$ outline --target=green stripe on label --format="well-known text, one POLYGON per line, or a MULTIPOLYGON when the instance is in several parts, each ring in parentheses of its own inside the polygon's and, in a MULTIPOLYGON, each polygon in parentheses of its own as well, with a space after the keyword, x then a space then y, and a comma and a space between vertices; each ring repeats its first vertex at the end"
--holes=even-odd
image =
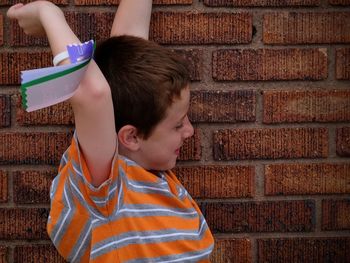
POLYGON ((25 89, 25 90, 31 87, 32 86, 40 84, 54 79, 59 78, 66 75, 78 70, 82 68, 90 62, 90 60, 87 60, 87 61, 79 65, 69 69, 65 70, 61 72, 58 72, 54 74, 50 75, 37 79, 31 81, 26 83, 21 86, 21 89, 25 89))
POLYGON ((24 109, 28 109, 27 100, 27 90, 36 85, 53 80, 58 78, 63 77, 80 69, 87 65, 90 61, 91 60, 87 60, 87 61, 74 67, 68 69, 60 72, 54 73, 54 74, 39 78, 26 83, 21 85, 22 105, 24 109))

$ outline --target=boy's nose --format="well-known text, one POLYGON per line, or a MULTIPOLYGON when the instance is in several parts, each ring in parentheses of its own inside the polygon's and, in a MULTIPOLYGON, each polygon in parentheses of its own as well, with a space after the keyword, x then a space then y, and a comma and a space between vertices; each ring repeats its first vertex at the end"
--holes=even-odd
POLYGON ((191 137, 194 133, 194 129, 191 123, 188 118, 189 117, 186 117, 184 131, 184 136, 183 134, 184 139, 191 137))

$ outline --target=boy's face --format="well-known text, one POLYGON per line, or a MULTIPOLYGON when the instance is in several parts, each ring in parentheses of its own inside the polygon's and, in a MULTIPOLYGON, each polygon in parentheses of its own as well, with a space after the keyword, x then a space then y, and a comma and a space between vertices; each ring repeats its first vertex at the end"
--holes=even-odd
POLYGON ((193 135, 194 130, 187 116, 190 102, 190 91, 189 87, 187 87, 181 91, 181 98, 176 98, 172 105, 167 110, 166 117, 156 126, 150 136, 146 140, 140 139, 140 152, 141 161, 139 164, 148 170, 169 170, 175 166, 178 155, 179 157, 180 149, 185 139, 193 135))

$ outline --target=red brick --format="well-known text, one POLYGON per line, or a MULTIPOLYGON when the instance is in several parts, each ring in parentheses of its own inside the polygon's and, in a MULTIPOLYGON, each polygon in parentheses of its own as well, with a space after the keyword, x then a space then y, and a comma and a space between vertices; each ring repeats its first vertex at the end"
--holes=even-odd
POLYGON ((63 153, 69 145, 71 141, 72 135, 70 132, 52 132, 44 133, 35 132, 31 133, 0 133, 0 164, 5 164, 9 165, 18 164, 44 164, 55 165, 59 164, 61 158, 63 153))
POLYGON ((202 79, 203 61, 203 50, 195 49, 192 49, 188 50, 175 50, 176 52, 184 57, 187 62, 189 70, 190 75, 190 79, 193 81, 199 81, 202 79))
POLYGON ((9 263, 8 256, 8 248, 4 246, 0 246, 0 263, 9 263))
POLYGON ((49 193, 51 183, 54 177, 57 173, 54 169, 47 171, 17 171, 13 172, 13 188, 14 202, 18 204, 22 204, 43 203, 47 204, 50 202, 49 193))
POLYGON ((81 41, 86 41, 92 39, 98 41, 106 39, 110 36, 110 32, 114 18, 114 12, 98 12, 94 13, 90 12, 89 13, 71 12, 67 12, 65 15, 68 22, 72 29, 77 35, 81 41))
MULTIPOLYGON (((153 12, 152 16, 150 32, 150 39, 162 44, 228 44, 249 43, 252 39, 252 15, 248 13, 207 13, 181 12, 153 12)), ((90 13, 66 12, 66 18, 72 29, 82 41, 93 39, 99 41, 108 38, 114 17, 114 12, 90 13)), ((11 25, 10 45, 15 46, 42 45, 48 45, 46 40, 26 36, 20 28, 13 21, 11 25)))
POLYGON ((47 67, 48 66, 52 66, 52 57, 51 53, 47 52, 4 52, 0 54, 0 70, 3 74, 0 75, 0 85, 11 85, 20 83, 20 73, 22 70, 26 70, 30 69, 47 67))
POLYGON ((227 44, 250 43, 252 39, 252 15, 248 13, 217 13, 171 12, 155 12, 152 16, 150 32, 150 39, 153 39, 155 42, 163 44, 227 44))
POLYGON ((19 239, 24 239, 37 240, 48 239, 46 231, 46 224, 48 216, 48 209, 44 208, 0 208, 0 222, 4 222, 0 226, 0 239, 14 240, 19 239))
MULTIPOLYGON (((120 0, 76 0, 74 1, 75 5, 116 5, 120 3, 120 0)), ((153 5, 188 5, 192 4, 193 0, 153 0, 153 5)))
POLYGON ((0 15, 0 46, 4 45, 3 44, 3 40, 4 30, 3 17, 1 13, 0 15))
POLYGON ((291 158, 323 158, 328 156, 328 130, 325 128, 282 128, 280 129, 227 129, 214 132, 214 143, 213 147, 214 157, 215 160, 233 160, 256 159, 268 159, 291 158))
POLYGON ((334 5, 342 5, 347 6, 345 5, 350 5, 350 0, 329 0, 329 2, 328 0, 329 4, 334 5))
POLYGON ((191 105, 189 113, 189 117, 192 122, 224 122, 231 123, 249 121, 255 121, 255 114, 256 96, 254 91, 250 90, 241 90, 239 91, 193 91, 191 94, 191 105))
POLYGON ((35 37, 26 35, 23 31, 24 30, 19 27, 17 20, 13 20, 9 21, 10 26, 9 29, 9 44, 12 46, 24 46, 22 47, 31 46, 48 46, 48 42, 46 38, 47 37, 35 37))
POLYGON ((302 122, 335 122, 350 121, 350 90, 306 91, 275 91, 265 91, 263 94, 263 122, 266 123, 302 122))
POLYGON ((272 262, 279 263, 314 262, 323 263, 330 262, 349 263, 350 255, 349 249, 350 245, 350 237, 329 237, 325 238, 321 237, 311 238, 298 238, 264 239, 257 239, 257 253, 258 263, 272 262))
POLYGON ((264 15, 263 20, 263 40, 265 44, 302 44, 325 43, 350 43, 350 12, 321 12, 315 13, 307 12, 309 13, 291 12, 276 12, 274 13, 269 13, 264 15))
MULTIPOLYGON (((20 2, 21 3, 25 3, 23 4, 35 1, 33 0, 20 0, 22 1, 14 0, 1 0, 0 2, 0 6, 12 5, 16 4, 20 2)), ((66 5, 68 4, 68 0, 47 0, 54 3, 58 5, 66 5)))
MULTIPOLYGON (((112 25, 113 17, 113 13, 80 13, 68 12, 66 15, 67 19, 74 30, 82 40, 93 39, 99 41, 108 38, 110 26, 112 25), (91 28, 96 28, 95 30, 91 30, 91 28), (107 24, 108 26, 101 26, 107 24), (86 28, 90 27, 89 30, 86 28)), ((203 65, 203 54, 202 50, 196 49, 191 49, 187 50, 174 50, 184 57, 188 64, 191 81, 201 81, 201 73, 203 65)), ((12 23, 10 39, 10 44, 17 47, 24 46, 47 46, 48 42, 43 38, 39 38, 26 36, 14 21, 12 23)), ((49 59, 46 64, 51 67, 52 54, 51 53, 46 53, 49 59)))
POLYGON ((180 161, 197 161, 201 159, 201 143, 200 132, 198 129, 194 129, 194 134, 192 137, 185 140, 183 146, 182 146, 180 151, 180 155, 178 159, 180 161))
POLYGON ((4 171, 0 170, 0 203, 4 203, 8 201, 8 173, 4 171))
POLYGON ((193 198, 236 198, 253 197, 255 184, 255 170, 253 166, 198 166, 184 167, 185 166, 175 168, 175 173, 193 198))
POLYGON ((54 246, 52 245, 42 245, 37 244, 33 245, 17 246, 14 249, 14 262, 28 263, 37 262, 60 263, 66 262, 58 253, 54 246))
POLYGON ((340 128, 337 128, 336 133, 336 151, 338 156, 346 157, 350 157, 350 127, 344 127, 340 128))
POLYGON ((74 124, 74 117, 73 112, 69 103, 67 102, 60 103, 53 106, 49 107, 39 110, 31 112, 27 112, 23 109, 21 100, 21 96, 17 96, 17 111, 16 115, 17 123, 22 126, 37 125, 70 125, 74 124))
MULTIPOLYGON (((322 200, 322 230, 350 230, 350 199, 343 199, 341 200, 322 200)), ((348 179, 348 183, 349 185, 349 181, 348 179)))
POLYGON ((8 95, 0 95, 0 128, 3 127, 9 127, 11 124, 11 97, 8 95))
POLYGON ((285 0, 283 1, 269 0, 219 0, 205 0, 203 1, 206 6, 224 6, 245 7, 275 7, 296 6, 317 6, 320 4, 320 0, 285 0))
POLYGON ((350 194, 350 164, 342 163, 326 164, 328 163, 315 163, 311 164, 277 164, 265 165, 265 195, 293 195, 316 194, 350 194))
MULTIPOLYGON (((108 38, 109 36, 114 17, 114 12, 98 12, 94 13, 90 12, 83 13, 79 12, 65 12, 65 16, 69 25, 76 34, 81 41, 86 41, 92 39, 99 41, 108 38)), ((47 46, 48 44, 46 38, 38 38, 32 37, 25 35, 22 29, 18 25, 14 20, 10 27, 10 46, 47 46)))
POLYGON ((247 239, 230 239, 216 238, 214 249, 210 257, 211 262, 218 263, 226 263, 230 262, 241 263, 249 263, 253 262, 251 254, 252 246, 251 240, 247 239))
POLYGON ((213 79, 217 81, 234 80, 317 80, 326 79, 328 74, 327 57, 327 49, 319 48, 321 49, 260 49, 256 50, 250 49, 232 49, 219 50, 213 52, 213 79))
POLYGON ((350 80, 350 48, 340 48, 336 49, 336 62, 335 69, 336 79, 341 80, 350 80))
POLYGON ((267 202, 255 202, 233 203, 202 203, 201 208, 211 230, 215 233, 246 232, 309 232, 314 230, 315 204, 312 200, 304 200, 302 201, 289 201, 267 202))

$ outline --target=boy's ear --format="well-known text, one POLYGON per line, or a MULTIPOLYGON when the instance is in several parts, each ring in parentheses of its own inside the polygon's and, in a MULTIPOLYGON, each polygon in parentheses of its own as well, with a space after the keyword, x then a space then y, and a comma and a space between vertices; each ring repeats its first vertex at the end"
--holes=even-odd
POLYGON ((139 140, 137 134, 137 128, 131 125, 125 125, 120 129, 118 133, 118 137, 119 143, 120 143, 126 148, 129 150, 133 151, 137 151, 139 148, 139 140))

